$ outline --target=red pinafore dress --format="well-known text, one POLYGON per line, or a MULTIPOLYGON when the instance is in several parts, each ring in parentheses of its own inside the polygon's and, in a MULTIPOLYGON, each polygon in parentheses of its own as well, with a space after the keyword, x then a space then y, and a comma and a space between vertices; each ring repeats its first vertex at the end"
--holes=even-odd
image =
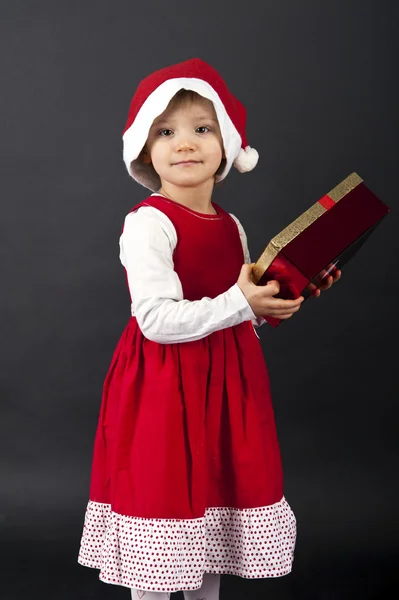
MULTIPOLYGON (((146 339, 132 315, 117 345, 104 383, 102 402, 95 440, 90 491, 78 560, 80 564, 101 570, 99 576, 103 582, 150 591, 192 590, 201 587, 203 573, 232 574, 247 578, 277 577, 291 572, 296 536, 296 519, 283 494, 282 469, 267 370, 260 342, 250 321, 216 331, 197 341, 163 344, 146 339)), ((152 196, 136 206, 152 206, 164 213, 176 228, 177 242, 173 257, 175 270, 180 278, 185 299, 192 301, 215 297, 236 284, 244 258, 237 225, 230 215, 214 202, 215 215, 202 214, 160 196, 152 196)))

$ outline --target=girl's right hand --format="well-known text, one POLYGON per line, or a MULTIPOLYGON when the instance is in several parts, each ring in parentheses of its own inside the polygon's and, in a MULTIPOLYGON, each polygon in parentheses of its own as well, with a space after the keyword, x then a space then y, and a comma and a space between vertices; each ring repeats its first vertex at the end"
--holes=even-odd
POLYGON ((304 299, 303 295, 294 300, 286 300, 272 297, 280 292, 280 286, 278 281, 274 280, 269 281, 266 285, 258 286, 253 283, 251 276, 252 267, 256 263, 251 263, 242 265, 240 274, 237 283, 247 300, 256 317, 263 316, 261 317, 271 316, 280 319, 289 319, 294 313, 298 311, 304 299))

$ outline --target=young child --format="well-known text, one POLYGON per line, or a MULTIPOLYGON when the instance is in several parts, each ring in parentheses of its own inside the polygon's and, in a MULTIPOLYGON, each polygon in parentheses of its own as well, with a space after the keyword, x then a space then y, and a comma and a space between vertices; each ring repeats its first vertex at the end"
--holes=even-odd
MULTIPOLYGON (((133 313, 117 345, 105 383, 95 443, 90 494, 78 561, 83 565, 99 569, 101 581, 131 588, 132 597, 161 600, 182 589, 186 600, 218 600, 221 573, 250 578, 278 577, 291 572, 296 535, 296 519, 283 494, 283 478, 266 365, 255 327, 262 325, 267 314, 286 320, 298 311, 304 298, 282 300, 274 297, 280 289, 277 280, 260 287, 253 284, 246 235, 238 219, 211 200, 214 185, 225 178, 233 164, 242 172, 252 170, 259 156, 247 144, 245 132, 245 110, 213 68, 197 58, 155 72, 141 82, 133 98, 124 135, 124 160, 131 176, 154 193, 135 206, 126 218, 120 241, 120 259, 126 271, 133 313)), ((334 279, 330 276, 323 289, 330 287, 334 279)))

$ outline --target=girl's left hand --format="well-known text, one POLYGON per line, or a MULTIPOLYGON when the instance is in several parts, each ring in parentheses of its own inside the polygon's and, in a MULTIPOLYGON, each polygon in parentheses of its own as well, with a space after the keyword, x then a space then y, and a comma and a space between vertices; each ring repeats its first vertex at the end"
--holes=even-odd
MULTIPOLYGON (((311 291, 311 296, 316 298, 320 297, 321 291, 324 291, 330 288, 332 284, 339 280, 341 276, 341 270, 337 269, 332 272, 332 275, 328 276, 323 284, 318 287, 311 283, 309 284, 309 288, 311 291)), ((325 269, 324 272, 322 270, 321 275, 327 273, 325 269)))

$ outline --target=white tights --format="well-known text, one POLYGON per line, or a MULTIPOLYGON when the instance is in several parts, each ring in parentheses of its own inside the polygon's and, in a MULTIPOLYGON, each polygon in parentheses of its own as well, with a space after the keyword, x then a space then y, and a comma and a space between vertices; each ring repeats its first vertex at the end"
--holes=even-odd
MULTIPOLYGON (((217 575, 208 573, 204 573, 202 586, 196 590, 183 591, 184 596, 184 600, 219 600, 220 579, 220 575, 217 575)), ((169 600, 171 593, 169 592, 162 592, 144 591, 132 588, 131 591, 132 600, 157 600, 169 600)))

